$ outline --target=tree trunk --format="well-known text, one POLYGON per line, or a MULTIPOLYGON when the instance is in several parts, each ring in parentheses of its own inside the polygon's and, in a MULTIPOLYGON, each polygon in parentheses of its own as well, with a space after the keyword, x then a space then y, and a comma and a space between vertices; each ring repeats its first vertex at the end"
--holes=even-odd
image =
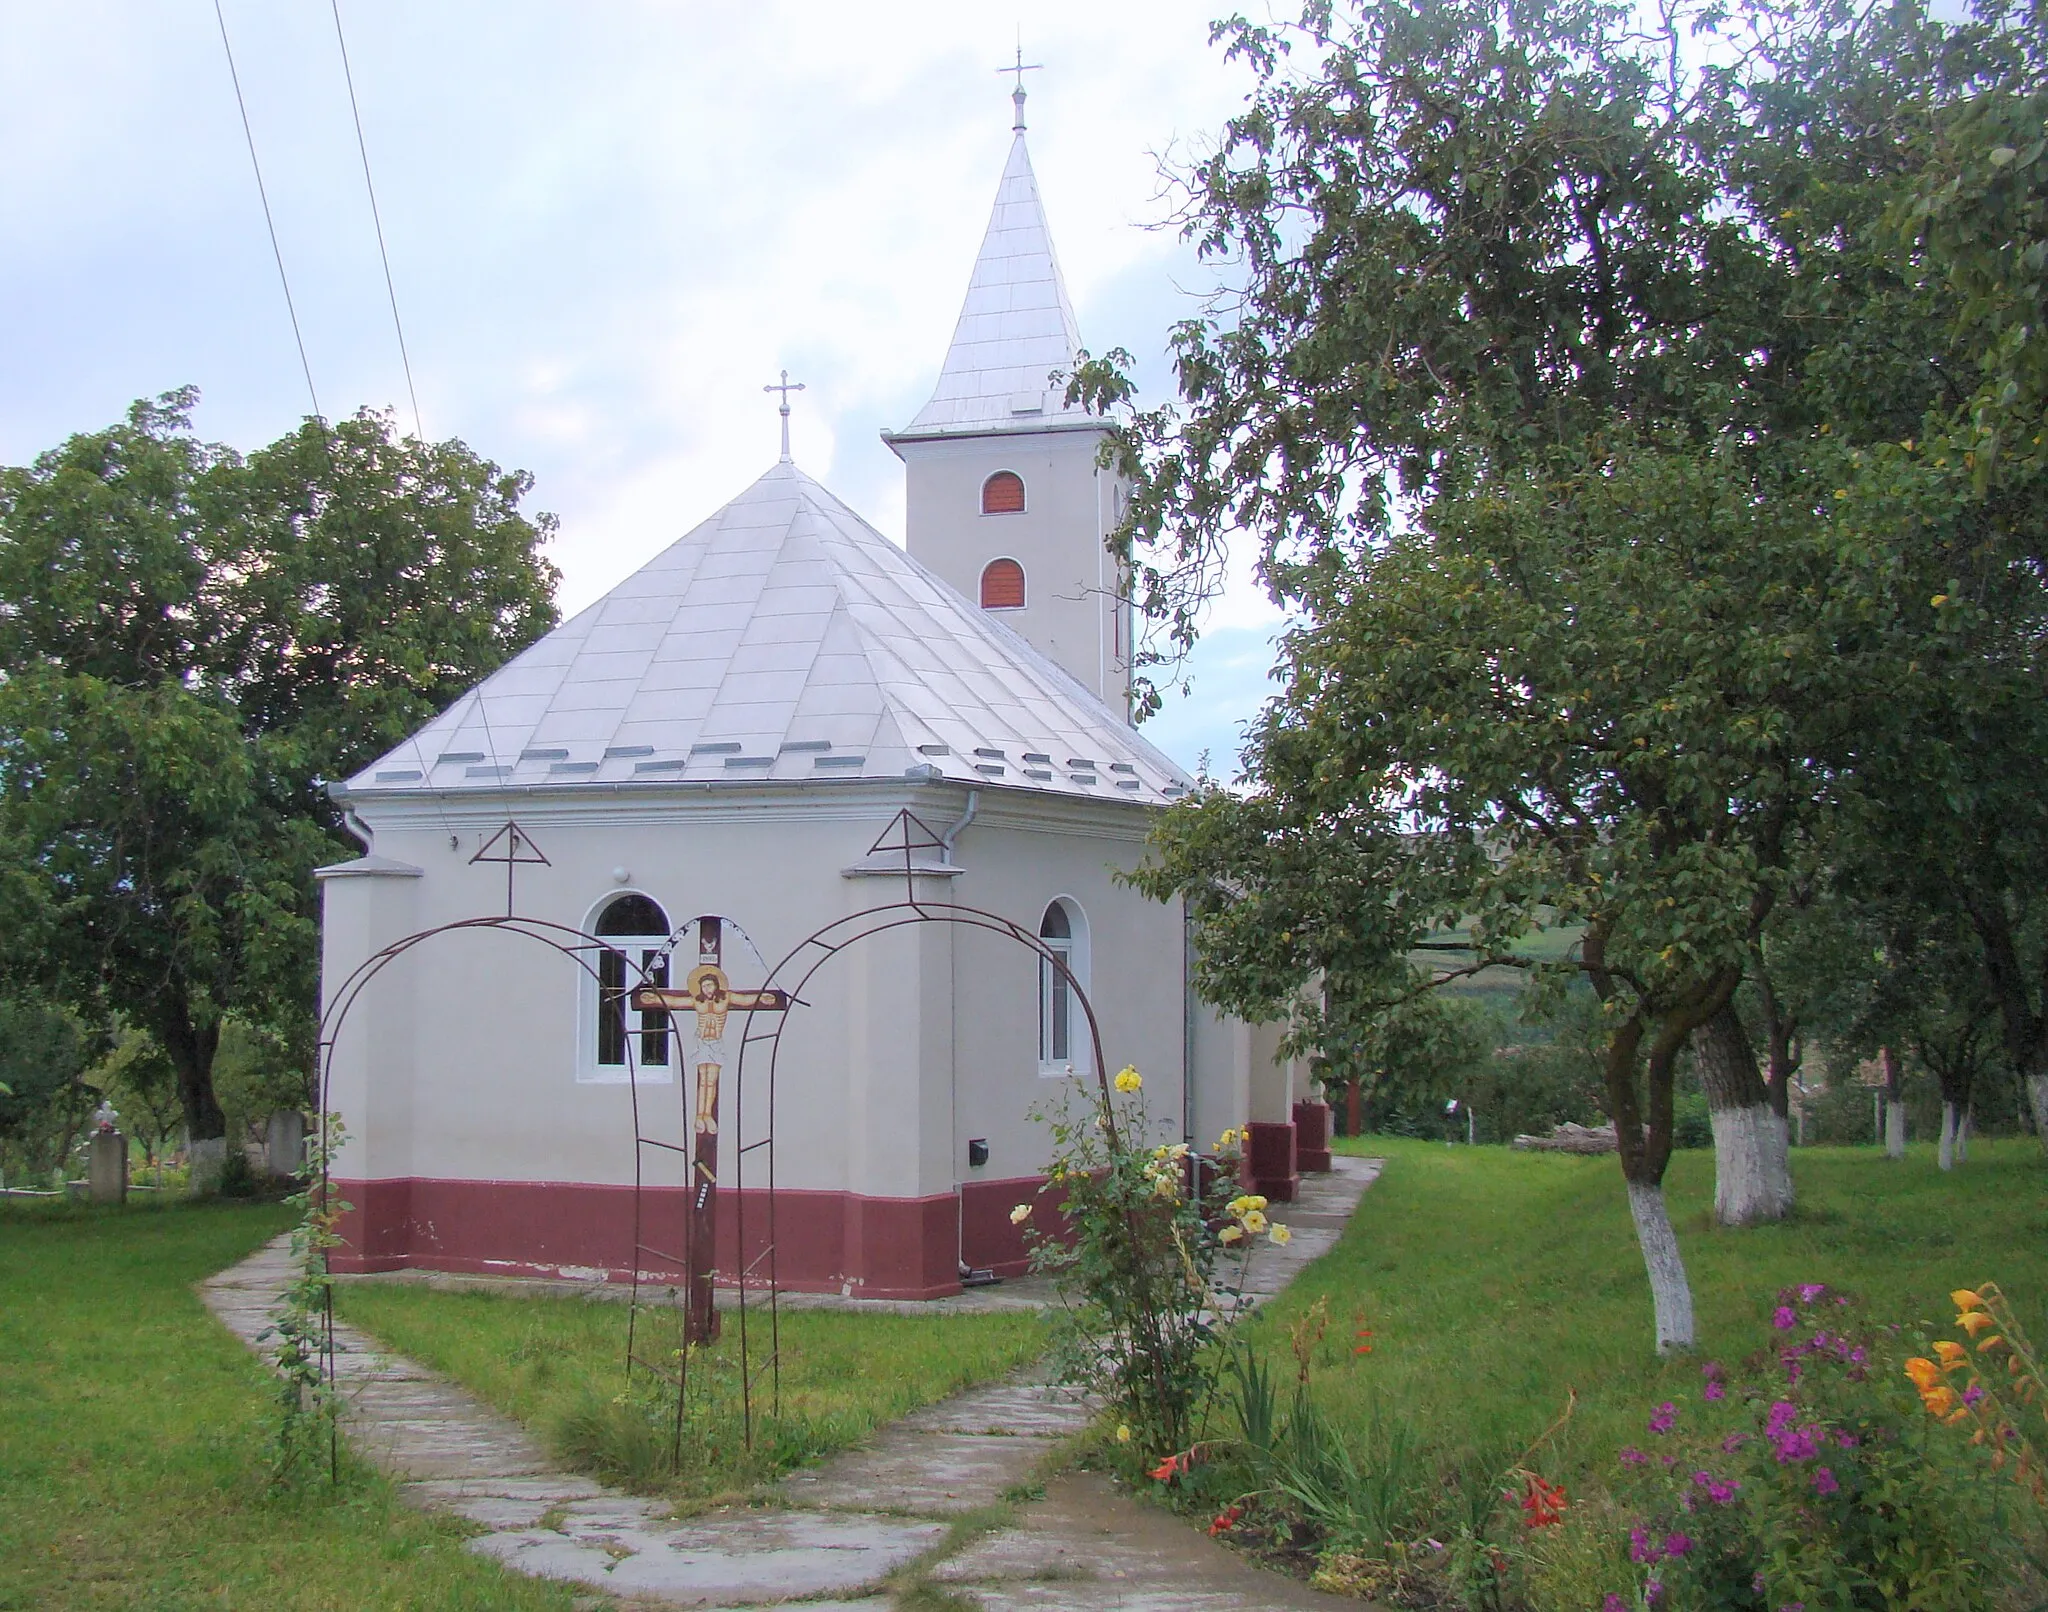
POLYGON ((2030 1073, 2025 1080, 2025 1087, 2037 1137, 2043 1146, 2044 1152, 2048 1152, 2048 1073, 2030 1073))
POLYGON ((1880 1048, 1880 1061, 1885 1077, 1885 1146, 1887 1157, 1894 1160, 1904 1160, 1906 1148, 1906 1120, 1902 1093, 1901 1068, 1895 1053, 1888 1047, 1880 1048))
POLYGON ((221 1036, 218 1019, 203 1028, 195 1027, 183 1000, 173 1000, 155 1016, 154 1029, 175 1069, 187 1134, 188 1195, 202 1198, 217 1190, 227 1156, 226 1121, 213 1087, 212 1067, 221 1036))
POLYGON ((1696 1341, 1692 1297, 1675 1233, 1669 1218, 1661 1185, 1630 1180, 1627 1184, 1629 1204, 1652 1293, 1658 1354, 1691 1349, 1696 1341))
POLYGON ((1943 1171, 1953 1170, 1957 1158, 1958 1112, 1956 1103, 1944 1101, 1942 1108, 1942 1118, 1938 1146, 1938 1167, 1943 1171))
POLYGON ((1970 1104, 1964 1104, 1959 1118, 1955 1140, 1955 1155, 1957 1163, 1967 1163, 1969 1155, 1969 1141, 1973 1126, 1973 1110, 1970 1104))
POLYGON ((1783 1219, 1793 1206, 1794 1194, 1789 1165, 1787 1119, 1771 1098, 1759 1073, 1751 1042, 1732 1005, 1723 1007, 1693 1034, 1693 1045, 1707 1099, 1713 1131, 1716 1168, 1715 1216, 1720 1225, 1739 1226, 1783 1219))

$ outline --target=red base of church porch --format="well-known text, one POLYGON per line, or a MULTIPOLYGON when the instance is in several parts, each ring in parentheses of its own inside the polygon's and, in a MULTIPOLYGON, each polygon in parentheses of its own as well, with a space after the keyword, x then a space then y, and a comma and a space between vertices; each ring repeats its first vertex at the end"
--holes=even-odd
MULTIPOLYGON (((630 1281, 634 1262, 634 1191, 630 1186, 401 1178, 334 1182, 336 1192, 353 1207, 343 1218, 331 1268, 348 1273, 419 1269, 502 1276, 630 1281)), ((1008 1220, 1014 1205, 1033 1200, 1042 1178, 969 1182, 957 1193, 902 1199, 862 1197, 851 1193, 784 1189, 775 1194, 776 1279, 782 1290, 919 1301, 958 1293, 960 1260, 1003 1276, 1021 1276, 1029 1267, 1022 1231, 1008 1220)), ((769 1241, 767 1192, 751 1189, 719 1195, 718 1269, 725 1278, 761 1254, 769 1241)), ((678 1275, 688 1194, 681 1188, 649 1188, 641 1196, 640 1243, 678 1256, 672 1263, 644 1255, 641 1270, 678 1275)))

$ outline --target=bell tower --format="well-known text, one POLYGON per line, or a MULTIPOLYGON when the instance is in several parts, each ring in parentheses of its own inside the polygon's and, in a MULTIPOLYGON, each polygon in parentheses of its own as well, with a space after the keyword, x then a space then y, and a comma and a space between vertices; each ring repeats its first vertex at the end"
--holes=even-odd
POLYGON ((1108 429, 1100 418, 1068 404, 1050 372, 1071 369, 1082 342, 1058 265, 1026 144, 1021 59, 1014 103, 1013 141, 954 333, 932 397, 907 426, 882 438, 906 465, 907 546, 911 555, 1054 661, 1128 723, 1130 706, 1131 618, 1122 568, 1104 545, 1122 513, 1123 485, 1095 461, 1108 429))

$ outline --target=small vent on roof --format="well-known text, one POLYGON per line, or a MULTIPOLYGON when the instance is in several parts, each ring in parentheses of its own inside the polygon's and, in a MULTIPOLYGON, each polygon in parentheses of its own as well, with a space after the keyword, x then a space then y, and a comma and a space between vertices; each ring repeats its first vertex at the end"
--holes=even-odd
POLYGON ((734 755, 727 755, 723 765, 729 769, 735 769, 759 767, 769 767, 773 765, 773 757, 753 757, 734 755))
POLYGON ((1006 769, 1003 765, 991 763, 976 763, 974 770, 981 775, 999 777, 1004 775, 1006 769))
POLYGON ((436 765, 480 762, 486 759, 483 752, 444 752, 438 758, 436 765))
POLYGON ((1071 769, 1086 771, 1092 771, 1097 767, 1097 763, 1091 759, 1069 757, 1066 764, 1071 769))
POLYGON ((1024 775, 1029 779, 1042 782, 1051 780, 1052 775, 1049 771, 1031 768, 1026 768, 1024 775))
POLYGON ((815 757, 814 768, 859 768, 865 765, 866 757, 861 755, 834 755, 815 757))
POLYGON ((690 748, 691 755, 706 754, 736 754, 744 748, 740 742, 710 742, 693 744, 690 748))
POLYGON ((783 742, 779 747, 780 753, 788 753, 822 751, 829 751, 832 747, 832 742, 824 739, 807 739, 783 742))
POLYGON ((502 765, 465 767, 465 776, 472 778, 500 778, 510 773, 514 768, 502 765))
POLYGON ((1125 762, 1112 762, 1109 767, 1110 772, 1131 775, 1135 775, 1136 769, 1133 764, 1125 762))
POLYGON ((931 756, 942 756, 950 754, 950 746, 943 744, 921 744, 917 747, 920 754, 931 756))
POLYGON ((1127 779, 1119 778, 1114 781, 1117 788, 1127 790, 1138 790, 1143 786, 1138 779, 1127 779))
POLYGON ((424 774, 418 770, 391 770, 377 772, 374 779, 378 782, 399 782, 420 780, 424 774))
POLYGON ((1005 753, 1001 748, 979 747, 972 753, 978 757, 997 760, 1005 759, 1005 753))
POLYGON ((543 760, 556 761, 569 759, 570 751, 566 748, 528 748, 521 751, 520 760, 543 760))
POLYGON ((644 756, 653 754, 654 747, 650 745, 607 746, 603 753, 606 759, 644 756))
POLYGON ((549 775, 586 775, 595 773, 599 768, 599 762, 585 761, 587 762, 555 762, 549 766, 549 775))
POLYGON ((682 759, 666 759, 668 760, 648 761, 636 763, 634 769, 635 775, 668 771, 681 771, 687 768, 688 762, 682 759))
POLYGON ((1049 766, 1051 762, 1050 756, 1046 754, 1026 751, 1022 755, 1022 760, 1026 763, 1033 763, 1049 766))
POLYGON ((1077 772, 1069 774, 1069 781, 1076 784, 1092 785, 1098 782, 1097 776, 1092 773, 1084 773, 1077 772))
POLYGON ((1043 393, 1012 394, 1009 407, 1012 415, 1022 415, 1043 413, 1045 401, 1043 393))

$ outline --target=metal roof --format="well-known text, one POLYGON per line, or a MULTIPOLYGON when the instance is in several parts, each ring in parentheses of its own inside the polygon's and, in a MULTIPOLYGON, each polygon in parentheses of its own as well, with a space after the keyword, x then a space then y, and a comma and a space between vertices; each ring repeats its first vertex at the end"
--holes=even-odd
POLYGON ((534 644, 400 746, 347 781, 346 798, 594 784, 932 778, 1069 796, 1165 804, 1188 789, 1184 772, 1070 675, 916 562, 793 464, 783 462, 597 602, 534 644))
POLYGON ((1048 382, 1050 371, 1070 369, 1081 346, 1077 324, 1058 265, 1022 130, 1014 140, 948 353, 932 398, 903 431, 888 434, 891 440, 968 433, 1100 426, 1102 421, 1064 403, 1064 388, 1048 382))

